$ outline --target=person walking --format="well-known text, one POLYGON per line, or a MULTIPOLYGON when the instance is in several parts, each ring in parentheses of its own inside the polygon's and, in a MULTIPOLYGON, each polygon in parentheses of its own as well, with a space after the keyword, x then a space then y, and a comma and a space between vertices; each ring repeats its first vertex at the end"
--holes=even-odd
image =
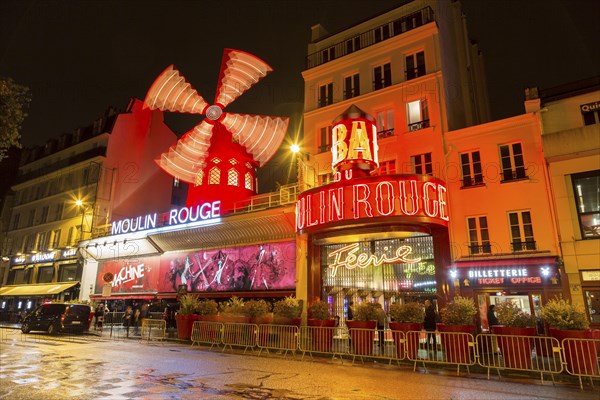
POLYGON ((127 306, 124 316, 124 325, 126 329, 126 336, 129 337, 129 330, 131 326, 133 318, 134 313, 132 307, 133 306, 127 306))
POLYGON ((96 330, 100 329, 101 331, 103 324, 105 309, 104 304, 100 303, 96 308, 94 312, 95 320, 95 328, 96 330))
POLYGON ((495 314, 495 304, 494 306, 493 304, 489 306, 487 313, 488 324, 488 328, 491 333, 492 330, 492 326, 498 325, 499 323, 497 318, 495 314))
POLYGON ((437 358, 437 341, 436 334, 438 317, 434 304, 429 300, 425 300, 425 315, 423 323, 423 328, 427 331, 426 342, 428 353, 432 350, 434 359, 437 358))
POLYGON ((141 324, 142 320, 140 310, 139 308, 136 308, 134 313, 133 316, 134 331, 134 335, 138 335, 139 333, 139 327, 141 324))

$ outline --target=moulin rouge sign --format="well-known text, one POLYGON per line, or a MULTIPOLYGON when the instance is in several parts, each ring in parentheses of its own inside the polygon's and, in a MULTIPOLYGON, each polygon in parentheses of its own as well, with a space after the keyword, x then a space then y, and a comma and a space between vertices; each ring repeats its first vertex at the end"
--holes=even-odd
POLYGON ((378 218, 407 217, 413 220, 404 222, 421 222, 434 223, 447 226, 448 220, 447 189, 443 181, 424 175, 392 175, 370 176, 369 172, 378 167, 378 155, 377 130, 373 118, 355 106, 352 106, 333 122, 332 135, 332 163, 334 183, 301 193, 296 204, 296 231, 316 229, 331 224, 346 223, 361 220, 361 223, 378 218))

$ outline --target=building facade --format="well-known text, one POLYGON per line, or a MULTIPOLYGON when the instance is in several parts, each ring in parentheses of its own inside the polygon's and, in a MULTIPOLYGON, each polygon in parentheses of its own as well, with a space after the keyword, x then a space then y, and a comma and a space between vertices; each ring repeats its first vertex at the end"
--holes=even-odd
POLYGON ((1 253, 9 260, 9 268, 3 279, 4 284, 0 289, 0 307, 7 315, 29 310, 40 302, 53 299, 70 300, 89 297, 91 287, 83 285, 86 280, 95 280, 95 271, 86 270, 76 244, 103 231, 111 219, 138 210, 142 212, 149 207, 170 208, 172 180, 161 174, 154 162, 160 148, 167 146, 175 140, 175 134, 162 122, 162 113, 143 110, 140 100, 132 100, 123 114, 111 108, 91 125, 47 142, 45 146, 24 150, 15 183, 12 187, 14 197, 9 224, 1 253), (143 203, 138 201, 139 197, 146 199, 143 203))
POLYGON ((556 87, 540 90, 533 88, 527 90, 526 107, 531 114, 537 116, 540 122, 544 151, 550 177, 551 193, 556 209, 556 223, 558 227, 558 238, 562 255, 562 260, 569 284, 565 294, 573 302, 584 306, 592 327, 600 328, 600 78, 597 77, 556 87))

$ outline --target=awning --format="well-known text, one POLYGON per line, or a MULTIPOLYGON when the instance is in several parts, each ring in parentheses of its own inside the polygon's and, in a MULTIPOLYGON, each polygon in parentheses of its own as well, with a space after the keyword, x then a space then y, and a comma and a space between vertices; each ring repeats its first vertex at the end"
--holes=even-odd
POLYGON ((0 296, 33 296, 54 295, 62 292, 78 284, 79 280, 74 282, 64 283, 36 284, 34 285, 5 286, 0 288, 0 296))

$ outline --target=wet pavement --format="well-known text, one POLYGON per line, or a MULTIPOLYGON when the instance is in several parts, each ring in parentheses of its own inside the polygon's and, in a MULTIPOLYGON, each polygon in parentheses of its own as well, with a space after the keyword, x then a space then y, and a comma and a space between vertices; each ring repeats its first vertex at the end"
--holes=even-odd
POLYGON ((206 399, 322 400, 421 399, 558 399, 599 400, 600 394, 598 383, 593 390, 588 383, 582 392, 575 381, 551 383, 518 376, 509 378, 494 376, 488 381, 484 375, 474 374, 456 376, 455 370, 432 369, 412 371, 412 365, 391 365, 369 362, 353 364, 348 360, 322 358, 300 361, 300 354, 284 358, 277 354, 226 352, 174 342, 142 342, 134 339, 115 341, 92 336, 64 336, 50 337, 44 334, 21 335, 17 330, 3 330, 0 345, 0 399, 206 399))

